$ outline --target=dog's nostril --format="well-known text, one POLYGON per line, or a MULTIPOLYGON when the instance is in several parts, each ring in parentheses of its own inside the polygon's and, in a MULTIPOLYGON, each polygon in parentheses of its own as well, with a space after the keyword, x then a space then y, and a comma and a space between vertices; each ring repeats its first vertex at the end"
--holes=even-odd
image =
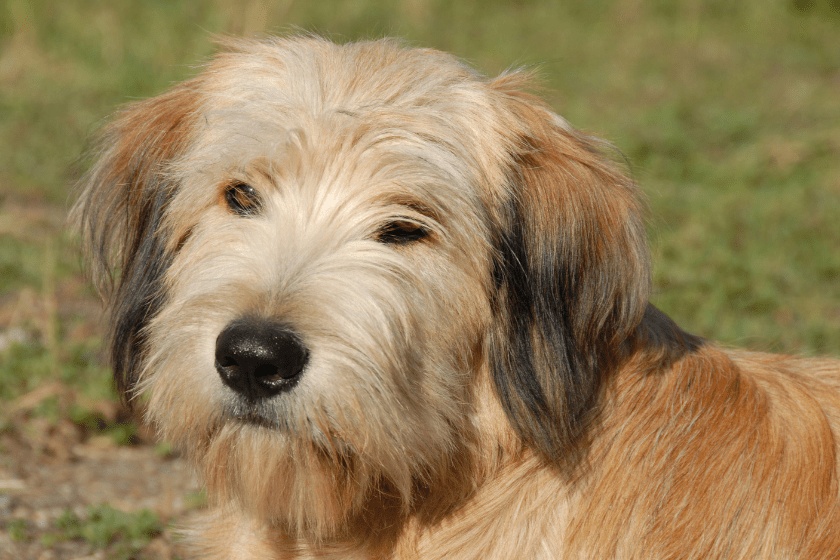
POLYGON ((225 356, 223 356, 221 360, 219 360, 223 368, 224 367, 229 368, 233 368, 238 367, 238 366, 237 362, 233 359, 229 357, 225 356))
POLYGON ((296 335, 285 326, 271 321, 247 318, 232 322, 219 335, 216 342, 216 368, 223 382, 233 390, 252 400, 270 397, 292 387, 296 384, 304 369, 308 360, 308 351, 296 335))
POLYGON ((262 365, 257 367, 254 374, 256 378, 262 381, 267 381, 269 382, 278 380, 283 378, 279 371, 278 367, 271 365, 262 365))

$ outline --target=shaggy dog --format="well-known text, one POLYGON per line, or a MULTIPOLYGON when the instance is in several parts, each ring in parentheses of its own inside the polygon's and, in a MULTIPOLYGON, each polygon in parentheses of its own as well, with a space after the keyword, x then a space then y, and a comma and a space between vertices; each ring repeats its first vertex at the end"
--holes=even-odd
POLYGON ((489 80, 447 54, 386 40, 339 45, 314 37, 230 41, 201 74, 152 99, 130 105, 105 129, 74 213, 92 268, 111 310, 111 354, 118 387, 159 431, 187 453, 206 485, 213 508, 186 535, 194 557, 226 559, 781 559, 840 559, 840 365, 835 361, 730 351, 684 332, 649 303, 650 267, 637 190, 599 141, 581 134, 528 92, 529 75, 514 71, 489 80))

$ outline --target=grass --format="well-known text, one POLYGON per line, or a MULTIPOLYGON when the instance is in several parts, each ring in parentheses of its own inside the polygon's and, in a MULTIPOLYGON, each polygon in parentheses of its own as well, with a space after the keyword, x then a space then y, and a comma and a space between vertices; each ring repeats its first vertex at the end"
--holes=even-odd
POLYGON ((81 517, 69 509, 56 520, 57 531, 48 534, 48 539, 60 540, 79 539, 85 541, 94 549, 101 549, 118 542, 117 550, 111 551, 111 558, 126 558, 139 551, 156 535, 161 533, 163 527, 155 514, 147 510, 143 510, 130 514, 117 510, 106 504, 89 506, 86 517, 81 517))
POLYGON ((102 550, 110 560, 128 560, 148 557, 139 554, 153 539, 162 535, 164 527, 156 514, 146 509, 128 513, 116 509, 107 504, 88 505, 81 515, 68 508, 47 526, 39 530, 34 523, 26 519, 16 518, 5 522, 5 529, 14 542, 30 542, 36 539, 46 548, 53 548, 56 544, 71 541, 83 543, 91 553, 102 550))
POLYGON ((397 34, 413 43, 452 51, 492 75, 511 65, 540 65, 549 101, 574 124, 614 142, 627 157, 651 204, 650 230, 655 258, 655 302, 691 331, 732 344, 800 353, 840 353, 840 178, 840 49, 840 10, 836 1, 644 2, 625 0, 567 3, 532 0, 452 3, 444 0, 324 2, 233 2, 188 2, 70 1, 57 4, 8 0, 0 8, 0 298, 0 329, 21 327, 30 335, 22 348, 5 350, 0 359, 0 398, 9 399, 54 376, 90 384, 90 375, 79 371, 99 366, 79 356, 98 342, 97 335, 77 326, 85 320, 63 309, 64 299, 92 298, 81 281, 72 237, 63 231, 62 216, 72 198, 70 186, 83 167, 79 156, 88 137, 122 103, 152 95, 196 72, 194 64, 212 54, 214 34, 254 34, 298 28, 329 33, 339 40, 397 34))
MULTIPOLYGON (((152 538, 161 534, 163 527, 155 514, 147 510, 130 513, 125 513, 106 504, 90 505, 82 517, 69 509, 63 512, 47 530, 40 535, 41 544, 50 549, 58 543, 73 540, 85 543, 91 551, 105 550, 111 560, 128 560, 136 557, 141 550, 148 545, 152 538)), ((15 542, 25 542, 33 538, 30 523, 24 519, 13 519, 6 524, 6 529, 15 542)))
POLYGON ((0 398, 9 399, 54 376, 88 385, 101 374, 90 350, 100 330, 78 327, 86 320, 63 308, 64 301, 92 298, 80 278, 73 237, 64 232, 61 216, 72 199, 70 185, 83 167, 78 158, 88 137, 120 104, 157 93, 196 72, 193 64, 212 54, 214 34, 254 34, 298 28, 328 33, 339 40, 397 34, 414 44, 451 50, 492 75, 514 64, 539 64, 549 100, 571 123, 612 141, 626 155, 651 204, 650 230, 655 258, 655 302, 691 331, 729 343, 790 352, 840 354, 840 166, 840 49, 840 10, 836 1, 648 2, 625 0, 567 3, 532 0, 451 3, 443 0, 324 2, 274 2, 221 0, 214 2, 69 1, 56 4, 8 0, 0 6, 0 195, 0 329, 23 328, 29 335, 24 348, 6 349, 0 357, 0 398))
MULTIPOLYGON (((6 201, 36 201, 66 207, 69 181, 78 170, 74 164, 86 139, 119 104, 158 93, 172 83, 195 73, 194 63, 212 54, 212 34, 281 32, 296 26, 346 39, 398 33, 412 43, 452 51, 491 74, 515 64, 540 64, 552 104, 570 121, 614 142, 627 156, 650 199, 656 267, 656 302, 692 331, 728 342, 803 353, 840 352, 840 294, 838 245, 840 241, 840 99, 836 80, 840 61, 840 11, 836 1, 644 2, 626 0, 567 3, 533 0, 452 3, 444 0, 324 2, 220 2, 64 2, 59 5, 8 0, 2 10, 0 128, 0 180, 6 201)), ((0 294, 41 285, 43 246, 13 234, 0 238, 0 294)), ((58 277, 70 275, 65 255, 72 254, 62 241, 58 277)))
MULTIPOLYGON (((213 35, 283 32, 296 28, 326 33, 340 40, 398 34, 412 44, 452 51, 491 75, 513 65, 540 65, 548 101, 573 124, 614 143, 630 160, 633 174, 649 197, 651 242, 655 261, 655 303, 690 331, 734 345, 792 353, 840 355, 840 48, 840 3, 836 0, 685 0, 561 2, 546 0, 410 0, 284 1, 240 0, 189 1, 69 0, 60 3, 2 0, 0 4, 0 407, 56 380, 77 391, 72 403, 46 399, 31 414, 67 416, 84 426, 100 423, 88 403, 113 397, 99 348, 102 333, 94 296, 81 277, 73 237, 64 230, 64 213, 73 197, 70 186, 84 166, 79 157, 87 139, 120 104, 155 94, 198 71, 193 64, 213 54, 213 35)), ((130 432, 113 437, 130 441, 130 432)))

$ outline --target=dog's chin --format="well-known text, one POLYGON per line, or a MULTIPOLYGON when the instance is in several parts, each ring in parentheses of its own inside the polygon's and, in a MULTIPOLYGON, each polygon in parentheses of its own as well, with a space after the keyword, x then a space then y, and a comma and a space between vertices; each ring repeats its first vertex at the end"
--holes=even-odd
POLYGON ((318 542, 333 538, 347 531, 347 527, 361 512, 380 475, 348 450, 324 447, 294 433, 286 422, 266 413, 260 406, 240 403, 225 409, 224 417, 202 450, 194 458, 207 486, 208 494, 221 504, 235 504, 251 517, 265 520, 287 534, 318 542))

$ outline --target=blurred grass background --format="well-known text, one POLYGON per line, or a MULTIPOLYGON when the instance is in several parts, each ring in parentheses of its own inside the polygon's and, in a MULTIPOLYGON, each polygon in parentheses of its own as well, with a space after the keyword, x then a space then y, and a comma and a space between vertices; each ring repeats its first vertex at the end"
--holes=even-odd
POLYGON ((413 44, 451 51, 491 75, 511 66, 539 64, 551 104, 574 125, 613 142, 630 160, 635 177, 649 196, 651 243, 655 259, 655 303, 690 331, 730 344, 774 351, 840 355, 840 0, 595 0, 586 2, 535 0, 350 0, 346 1, 178 0, 3 0, 0 4, 0 410, 27 408, 38 417, 69 416, 82 423, 112 397, 107 370, 101 363, 99 303, 82 278, 73 237, 63 229, 84 142, 120 104, 156 94, 197 72, 195 64, 213 54, 213 34, 252 35, 301 29, 325 33, 338 40, 398 35, 413 44), (72 387, 70 403, 62 396, 72 387))

